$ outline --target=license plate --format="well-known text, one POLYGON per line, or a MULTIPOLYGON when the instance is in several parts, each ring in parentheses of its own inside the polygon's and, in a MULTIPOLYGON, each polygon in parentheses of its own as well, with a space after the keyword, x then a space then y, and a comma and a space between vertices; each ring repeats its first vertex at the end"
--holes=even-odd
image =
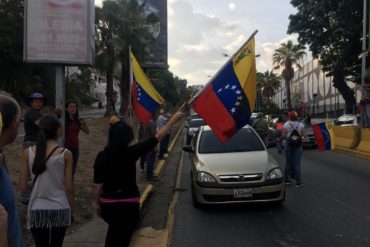
POLYGON ((252 195, 252 189, 250 188, 243 188, 241 189, 234 189, 234 198, 245 198, 252 197, 253 193, 252 195))

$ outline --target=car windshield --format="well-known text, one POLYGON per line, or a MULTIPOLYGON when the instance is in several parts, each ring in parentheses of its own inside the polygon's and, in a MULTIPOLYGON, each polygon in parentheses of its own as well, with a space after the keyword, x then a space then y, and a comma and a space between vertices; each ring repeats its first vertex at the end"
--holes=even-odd
POLYGON ((231 139, 224 143, 220 140, 218 138, 212 131, 206 131, 202 132, 202 135, 200 141, 199 148, 199 152, 204 154, 209 153, 224 153, 235 152, 258 151, 263 151, 264 147, 263 145, 256 135, 251 129, 243 128, 236 133, 231 139))
POLYGON ((189 122, 189 127, 192 128, 199 128, 201 126, 205 125, 204 120, 202 119, 194 119, 189 122))

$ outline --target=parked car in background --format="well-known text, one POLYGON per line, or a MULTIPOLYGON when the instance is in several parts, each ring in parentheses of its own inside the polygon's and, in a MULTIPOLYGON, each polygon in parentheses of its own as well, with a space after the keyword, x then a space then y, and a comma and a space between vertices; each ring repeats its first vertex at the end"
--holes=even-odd
POLYGON ((334 120, 334 125, 339 126, 358 126, 360 124, 361 120, 361 119, 360 115, 346 114, 343 115, 338 118, 339 119, 334 120))
POLYGON ((238 131, 231 139, 226 142, 221 142, 208 126, 202 126, 196 134, 192 143, 183 147, 184 151, 189 152, 191 165, 191 187, 193 206, 198 207, 204 204, 219 204, 269 202, 282 203, 285 199, 285 186, 283 172, 276 161, 267 151, 266 147, 253 128, 248 125, 238 131))
POLYGON ((188 128, 186 136, 186 143, 189 144, 190 144, 191 141, 196 132, 198 131, 199 127, 205 125, 205 123, 203 119, 199 118, 195 118, 188 121, 188 125, 184 127, 188 128))

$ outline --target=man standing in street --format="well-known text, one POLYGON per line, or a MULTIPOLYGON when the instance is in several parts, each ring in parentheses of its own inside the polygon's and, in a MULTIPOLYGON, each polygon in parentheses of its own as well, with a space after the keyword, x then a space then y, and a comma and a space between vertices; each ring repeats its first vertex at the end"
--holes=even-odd
POLYGON ((3 152, 3 147, 12 143, 17 136, 17 132, 20 120, 20 108, 17 102, 12 98, 0 92, 0 110, 3 122, 2 131, 0 135, 0 203, 5 209, 8 217, 7 221, 9 225, 7 231, 9 246, 16 247, 22 247, 24 246, 18 212, 16 207, 15 194, 15 189, 14 191, 12 180, 9 174, 4 153, 3 152))

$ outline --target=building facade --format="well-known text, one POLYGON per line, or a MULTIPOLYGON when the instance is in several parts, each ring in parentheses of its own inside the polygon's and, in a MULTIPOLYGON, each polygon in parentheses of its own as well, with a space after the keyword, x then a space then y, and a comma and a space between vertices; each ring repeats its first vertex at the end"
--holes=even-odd
MULTIPOLYGON (((291 95, 292 107, 302 116, 307 112, 311 112, 311 115, 323 117, 336 118, 344 113, 345 106, 345 102, 343 98, 336 88, 333 85, 333 77, 326 77, 324 72, 322 71, 322 67, 318 62, 318 60, 314 59, 304 65, 302 69, 295 71, 294 78, 291 83, 291 95)), ((287 109, 287 94, 284 81, 283 79, 281 87, 275 94, 273 101, 278 105, 280 109, 287 109)), ((349 87, 354 88, 355 84, 348 82, 349 87)))

